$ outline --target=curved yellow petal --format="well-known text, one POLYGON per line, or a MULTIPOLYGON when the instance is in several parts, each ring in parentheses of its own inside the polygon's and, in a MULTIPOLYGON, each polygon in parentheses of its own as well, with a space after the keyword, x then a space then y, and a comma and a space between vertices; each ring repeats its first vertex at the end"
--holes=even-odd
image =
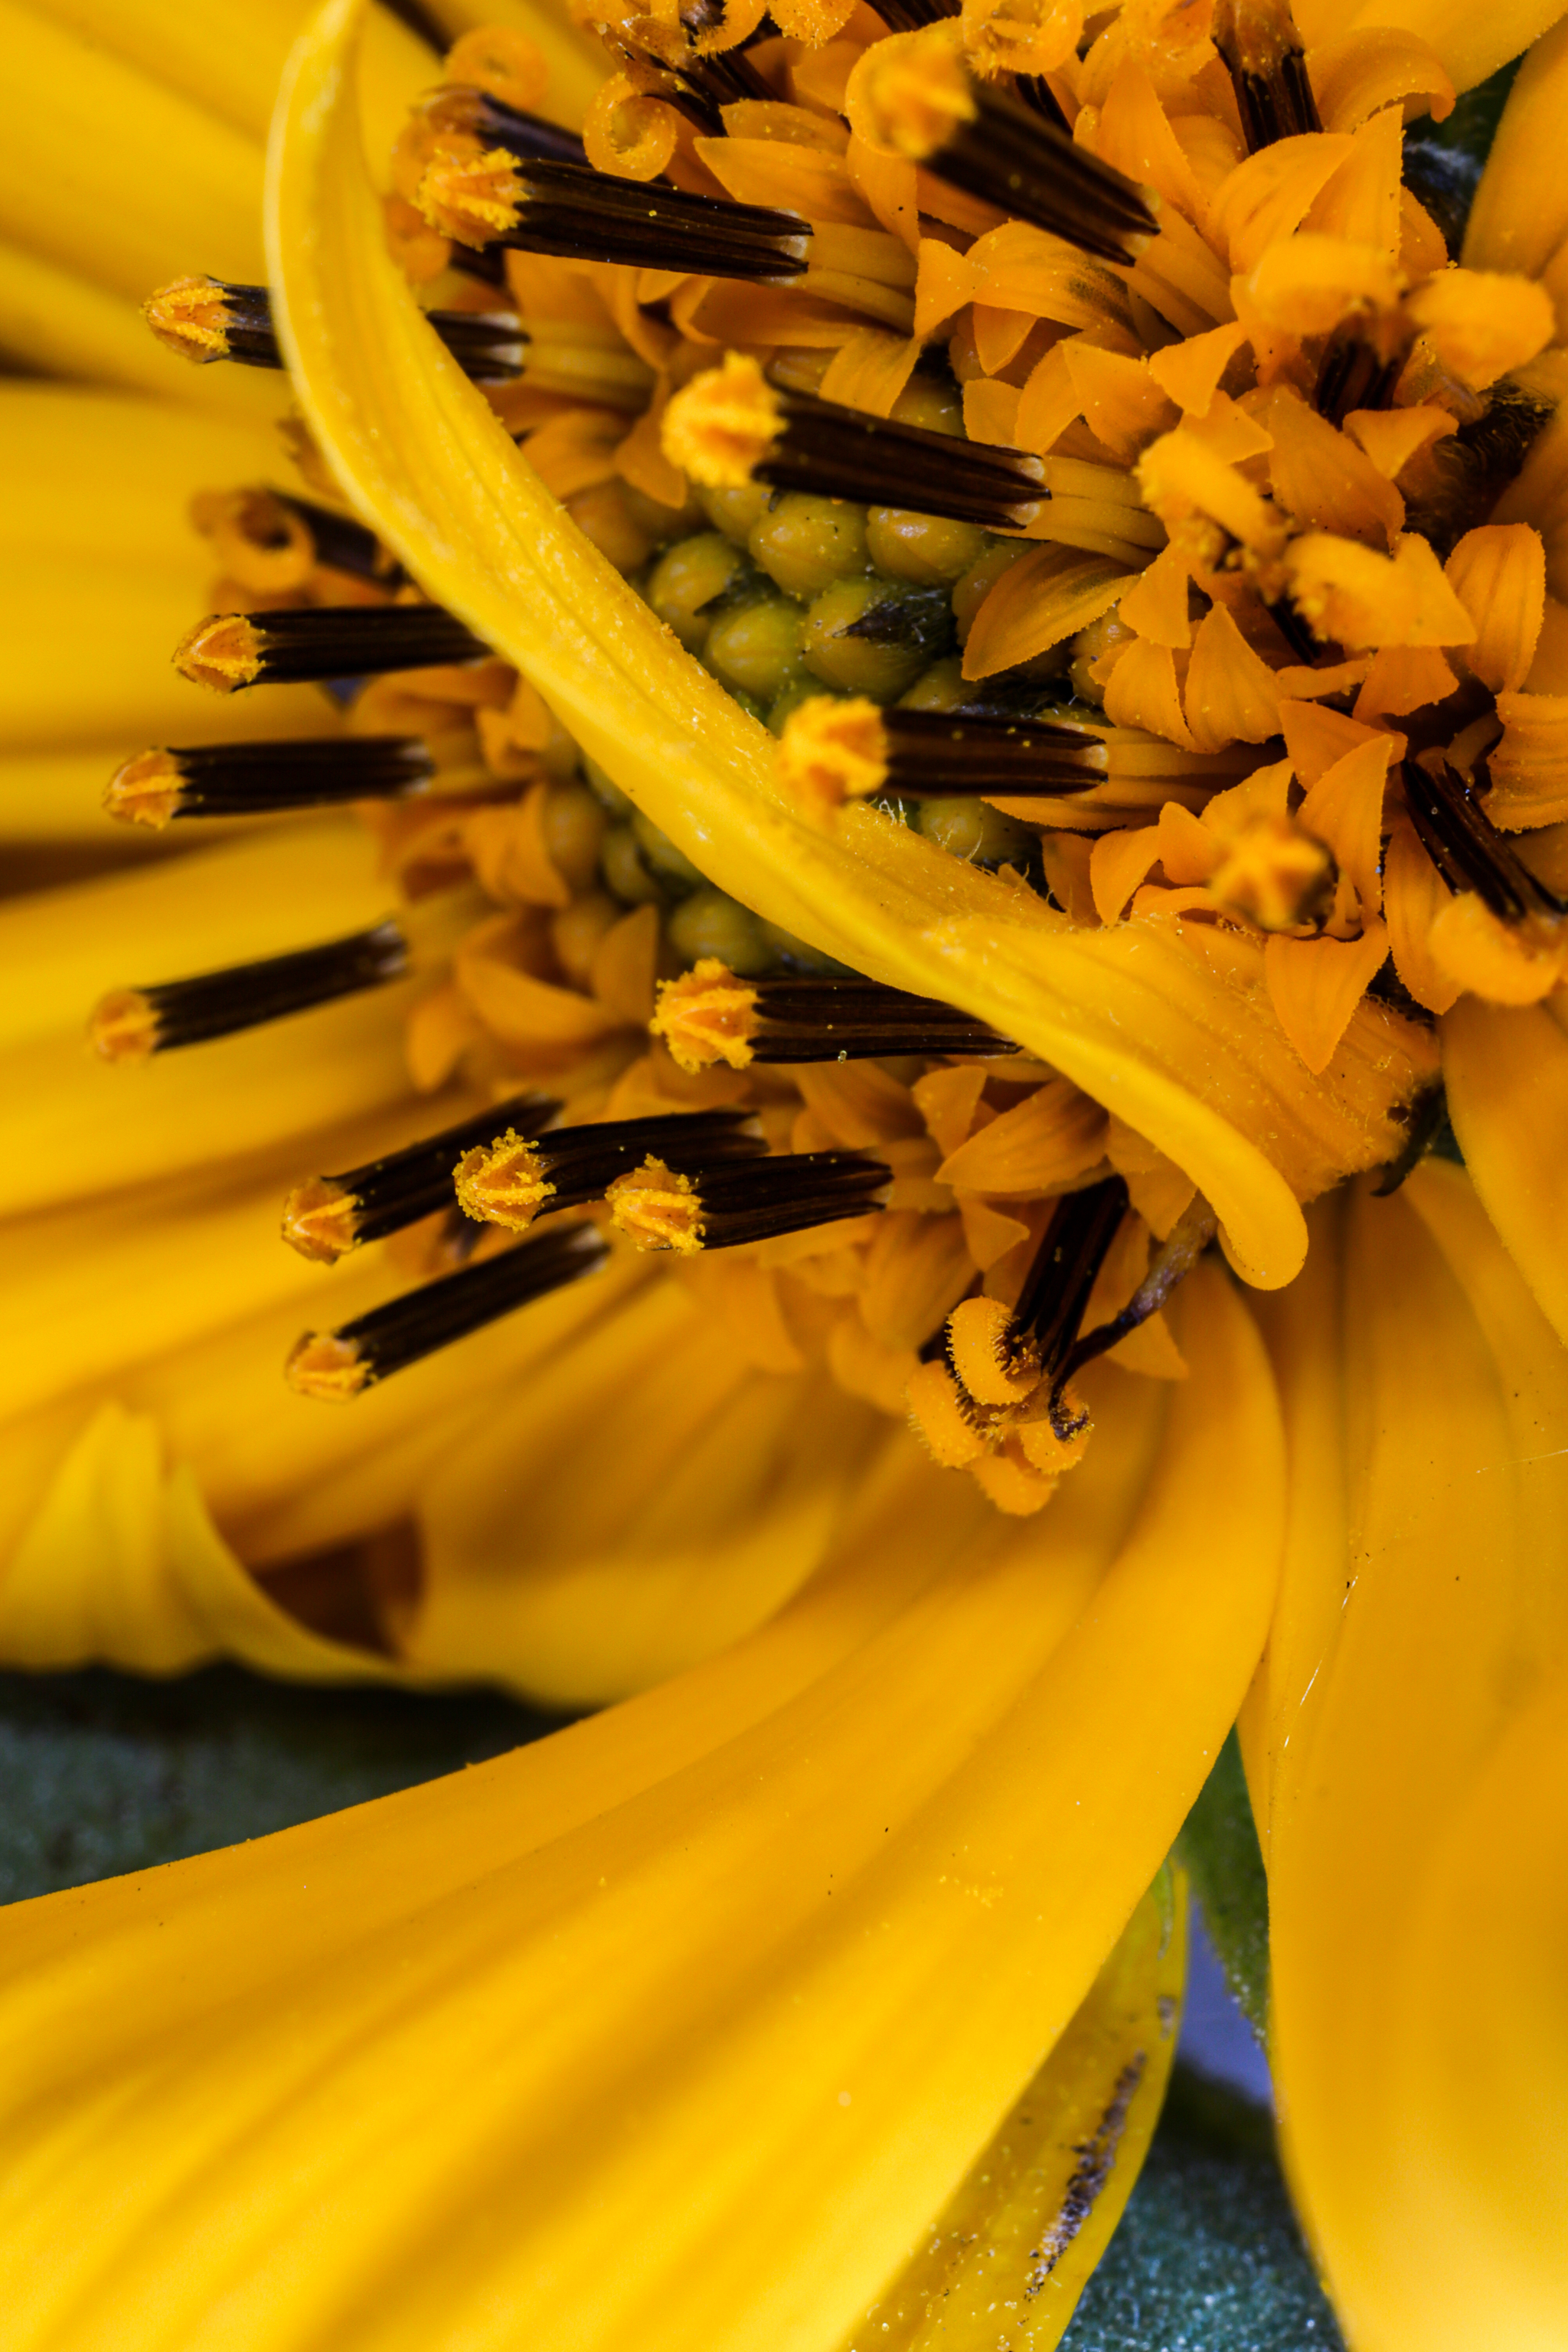
POLYGON ((136 302, 165 280, 195 267, 247 283, 264 278, 265 266, 257 215, 258 144, 149 75, 17 0, 0 0, 0 44, 7 64, 0 115, 0 233, 26 249, 136 302))
POLYGON ((108 1403, 96 1413, 66 1456, 0 1576, 0 1656, 8 1664, 45 1670, 100 1662, 141 1674, 175 1675, 222 1654, 294 1679, 343 1681, 406 1679, 392 1661, 308 1631, 268 1599, 214 1528, 189 1471, 165 1472, 158 1432, 153 1421, 108 1403))
POLYGON ((897 1509, 751 1641, 654 1694, 496 1764, 240 1851, 14 1908, 0 1926, 0 2028, 13 2054, 0 2129, 0 2282, 16 2352, 208 2352, 331 2344, 346 2352, 502 2341, 522 2312, 540 2348, 823 2352, 894 2274, 1081 2002, 1199 1786, 1260 1645, 1279 1536, 1279 1425, 1261 1348, 1235 1293, 1205 1269, 1187 1286, 1180 1339, 1194 1377, 1161 1398, 1165 1424, 1147 1481, 1120 1482, 1058 1590, 1050 1520, 913 1549, 897 1509))
MULTIPOLYGON (((1445 1948, 1418 1926, 1446 1843, 1521 1706, 1568 1654, 1568 1358, 1532 1302, 1460 1171, 1428 1161, 1392 1200, 1347 1195, 1314 1213, 1313 1246, 1302 1281, 1261 1309, 1281 1386, 1290 1454, 1290 1540, 1264 1683, 1267 1702, 1247 1711, 1248 1767, 1266 1828, 1270 1900, 1272 2052, 1289 2172, 1350 2340, 1371 2352, 1507 2342, 1474 2248, 1433 2226, 1460 2187, 1451 2143, 1415 2157, 1404 2039, 1413 2004, 1444 2007, 1445 1948), (1429 2324, 1411 2331, 1400 2315, 1416 2248, 1428 2274, 1421 2292, 1429 2324)), ((1513 2094, 1495 2086, 1493 2131, 1513 2094)), ((1521 2275, 1510 2290, 1528 2303, 1533 2283, 1521 2275)))
POLYGON ((186 408, 109 391, 14 380, 0 385, 0 477, 5 487, 0 511, 0 547, 12 561, 52 551, 90 563, 94 559, 182 574, 198 593, 216 570, 213 551, 189 521, 188 505, 196 491, 263 479, 278 464, 278 438, 269 423, 215 415, 194 417, 186 408))
POLYGON ((1001 2338, 1026 2352, 1052 2352, 1069 2323, 1084 2285, 1114 2231, 1142 2164, 1168 2082, 1186 1974, 1187 1885, 1184 1872, 1164 1873, 1141 1904, 1069 2026, 928 2232, 919 2252, 853 2331, 853 2344, 873 2341, 882 2352, 995 2352, 998 2308, 1008 2314, 1001 2338))
POLYGON ((1540 277, 1568 236, 1568 193, 1561 165, 1560 143, 1564 106, 1568 104, 1568 24, 1558 20, 1528 52, 1511 86, 1476 194, 1465 234, 1462 260, 1467 268, 1540 277))
POLYGON ((1393 2056, 1402 2127, 1398 2177, 1410 2182, 1407 2227, 1379 2284, 1379 2325, 1387 2342, 1438 2347, 1459 2341, 1448 2299, 1455 2273, 1465 2278, 1464 2309, 1482 2315, 1490 2340, 1515 2352, 1555 2352, 1568 2305, 1568 2180, 1562 2161, 1562 2119, 1568 2103, 1568 2032, 1564 2029, 1563 1956, 1568 1946, 1568 1676, 1545 1685, 1510 1727, 1437 1847, 1409 1937, 1405 1996, 1397 2012, 1393 2056))
POLYGON ((1568 1036, 1548 1005, 1499 1009, 1467 997, 1445 1018, 1442 1026, 1444 1079, 1456 1135, 1481 1202, 1559 1337, 1568 1343, 1568 1036))
MULTIPOLYGON (((219 118, 259 145, 265 142, 277 87, 292 45, 310 13, 310 0, 204 0, 201 7, 169 7, 158 0, 23 0, 25 4, 193 103, 206 116, 219 118)), ((387 6, 374 6, 368 16, 361 89, 368 134, 384 157, 411 100, 432 79, 435 61, 430 47, 387 6)))
POLYGON ((1303 1228, 1290 1189, 1257 1142, 1295 1118, 1334 1119, 1270 1015, 1185 950, 1173 927, 1147 922, 1093 935, 1077 930, 1030 893, 950 859, 873 811, 852 811, 832 835, 806 824, 784 803, 772 779, 772 740, 680 649, 642 601, 579 536, 523 462, 491 410, 440 350, 387 256, 360 162, 349 94, 356 0, 331 0, 297 52, 274 132, 268 241, 285 339, 312 430, 350 493, 436 596, 529 672, 574 732, 714 881, 770 918, 878 979, 960 1003, 1028 1045, 1151 1137, 1197 1181, 1226 1223, 1236 1260, 1258 1283, 1286 1281, 1300 1261, 1303 1228))
POLYGON ((1538 40, 1563 15, 1563 0, 1501 0, 1496 8, 1478 8, 1471 0, 1295 0, 1292 15, 1308 47, 1358 30, 1388 26, 1415 34, 1435 50, 1458 91, 1469 89, 1538 40))
POLYGON ((729 1339, 715 1315, 674 1278, 653 1281, 629 1309, 497 1394, 421 1487, 416 1516, 426 1561, 421 1603, 398 1642, 404 1655, 437 1672, 500 1678, 534 1696, 570 1707, 602 1703, 660 1681, 749 1631, 789 1599, 816 1567, 850 1491, 889 1444, 909 1449, 908 1433, 814 1373, 758 1370, 729 1339))

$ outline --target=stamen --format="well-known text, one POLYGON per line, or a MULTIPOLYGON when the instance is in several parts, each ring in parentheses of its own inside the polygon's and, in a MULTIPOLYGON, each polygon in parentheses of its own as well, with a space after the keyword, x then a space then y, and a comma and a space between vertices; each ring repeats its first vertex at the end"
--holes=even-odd
POLYGON ((1012 1313, 1014 1359, 1026 1359, 1031 1351, 1042 1381, 1049 1384, 1047 1416, 1054 1434, 1064 1444, 1088 1424, 1086 1415, 1070 1408, 1066 1394, 1079 1328, 1095 1282, 1130 1203, 1126 1182, 1119 1175, 1062 1197, 1052 1217, 1012 1313))
POLYGON ((89 1036, 99 1054, 109 1060, 130 1060, 233 1034, 397 979, 408 970, 409 947, 402 929, 391 920, 325 945, 157 986, 116 990, 102 1000, 89 1022, 89 1036))
POLYGON ((566 163, 587 168, 587 158, 581 136, 542 117, 509 106, 487 91, 468 85, 448 85, 433 93, 416 109, 415 122, 429 133, 432 144, 468 136, 485 146, 503 148, 520 160, 566 163))
POLYGON ((683 1171, 728 1160, 758 1156, 766 1150, 744 1109, 671 1115, 563 1128, 543 1134, 520 1133, 513 1128, 498 1136, 493 1114, 484 1140, 468 1150, 455 1170, 458 1202, 469 1217, 521 1233, 539 1216, 600 1198, 622 1177, 656 1151, 683 1171))
POLYGON ((1531 921, 1555 927, 1568 913, 1568 900, 1550 889, 1533 875, 1440 754, 1428 754, 1423 761, 1405 761, 1401 772, 1405 801, 1417 834, 1435 867, 1452 892, 1474 891, 1495 916, 1509 925, 1531 921))
POLYGON ((1198 1193, 1152 1256, 1148 1272, 1129 1303, 1114 1318, 1079 1338, 1070 1349, 1057 1380, 1061 1389, 1082 1367, 1120 1342, 1156 1314, 1197 1262, 1217 1230, 1217 1219, 1205 1199, 1198 1193))
POLYGON ((820 697, 800 704, 786 720, 776 758, 780 782, 811 814, 827 813, 847 801, 884 793, 907 796, 1057 796, 1091 789, 1107 775, 1108 757, 1101 739, 1074 728, 989 715, 962 715, 895 707, 885 710, 865 698, 820 697))
POLYGON ((878 0, 875 13, 890 32, 901 32, 921 29, 960 14, 960 7, 950 0, 878 0))
POLYGON ((462 1156, 494 1134, 498 1122, 504 1118, 527 1134, 538 1133, 561 1108, 557 1100, 535 1096, 499 1104, 379 1160, 341 1174, 310 1177, 289 1192, 282 1219, 282 1238, 305 1257, 318 1262, 333 1263, 363 1244, 382 1239, 452 1203, 456 1170, 462 1156))
POLYGON ((608 1255, 607 1244, 593 1227, 579 1227, 529 1241, 426 1285, 331 1331, 306 1333, 285 1362, 285 1377, 298 1394, 340 1402, 505 1315, 598 1269, 608 1255))
POLYGON ((1011 1055, 1018 1046, 957 1008, 855 978, 741 980, 717 959, 708 958, 681 977, 662 984, 650 1031, 663 1038, 678 1066, 693 1072, 723 1061, 737 1070, 756 1064, 784 1065, 922 1055, 955 1056, 1011 1055))
POLYGON ((269 292, 267 288, 226 281, 204 274, 183 277, 153 293, 142 307, 152 333, 168 349, 190 362, 205 365, 222 359, 273 370, 284 366, 274 327, 269 292))
POLYGON ((944 28, 878 45, 866 52, 848 86, 851 125, 878 147, 929 167, 937 176, 1010 215, 1058 236, 1104 261, 1131 265, 1156 232, 1159 197, 1090 153, 1047 117, 999 90, 976 84, 965 70, 944 28))
POLYGON ((1216 0, 1211 36, 1230 75, 1250 152, 1291 136, 1321 131, 1322 126, 1306 68, 1303 48, 1286 0, 1216 0))
POLYGON ((457 618, 436 606, 426 604, 365 604, 213 615, 187 633, 174 651, 174 666, 186 679, 224 694, 258 684, 329 680, 479 658, 489 651, 457 618))
POLYGON ((250 493, 249 529, 264 542, 269 525, 287 530, 286 517, 292 517, 308 530, 315 561, 321 565, 391 589, 404 578, 400 567, 373 531, 351 517, 293 494, 268 489, 250 493), (284 509, 283 516, 269 516, 268 509, 284 509))
POLYGON ((674 1171, 664 1159, 652 1158, 612 1184, 605 1195, 615 1224, 639 1250, 691 1253, 752 1243, 864 1214, 885 1205, 877 1196, 891 1180, 892 1171, 879 1160, 848 1150, 783 1155, 707 1166, 692 1173, 674 1171))
POLYGON ((1409 335, 1391 321, 1375 341, 1364 327, 1348 330, 1331 338, 1324 352, 1313 394, 1314 406, 1331 423, 1340 428, 1352 411, 1389 407, 1407 355, 1409 335))
POLYGON ((1289 648, 1299 662, 1309 666, 1316 662, 1322 649, 1310 626, 1288 595, 1268 603, 1266 608, 1280 632, 1289 648))
POLYGON ((103 798, 108 814, 120 820, 160 829, 174 818, 239 816, 405 797, 425 790, 435 769, 425 742, 415 737, 343 737, 273 742, 249 741, 205 746, 147 750, 124 762, 110 778, 103 798))
MULTIPOLYGON (((202 275, 184 278, 155 292, 142 307, 151 330, 164 346, 193 363, 207 365, 221 359, 275 371, 286 368, 276 330, 269 290, 264 287, 237 284, 202 275)), ((430 325, 467 373, 477 381, 505 381, 519 373, 528 337, 512 314, 433 310, 426 314, 430 325)))
POLYGON ((721 367, 698 375, 669 402, 662 424, 665 455, 703 488, 733 488, 751 482, 868 504, 887 504, 995 530, 1024 530, 1040 511, 1045 498, 1043 461, 1024 452, 893 422, 806 394, 783 392, 768 383, 755 358, 731 351, 721 367))
POLYGON ((420 184, 419 208, 436 229, 465 245, 504 247, 576 261, 620 264, 763 282, 797 277, 805 270, 812 233, 809 223, 788 212, 702 196, 660 184, 623 180, 570 163, 530 163, 520 172, 505 147, 481 148, 478 141, 458 139, 437 150, 420 184))

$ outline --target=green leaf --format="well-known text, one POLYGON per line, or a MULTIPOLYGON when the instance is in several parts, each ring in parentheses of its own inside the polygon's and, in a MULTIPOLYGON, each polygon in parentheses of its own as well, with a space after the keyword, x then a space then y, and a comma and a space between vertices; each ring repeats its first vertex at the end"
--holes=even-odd
POLYGON ((1268 1955, 1267 1885, 1237 1738, 1232 1730, 1177 1840, 1175 1853, 1190 1874, 1194 1893, 1233 1994, 1262 2043, 1267 2036, 1268 1955))

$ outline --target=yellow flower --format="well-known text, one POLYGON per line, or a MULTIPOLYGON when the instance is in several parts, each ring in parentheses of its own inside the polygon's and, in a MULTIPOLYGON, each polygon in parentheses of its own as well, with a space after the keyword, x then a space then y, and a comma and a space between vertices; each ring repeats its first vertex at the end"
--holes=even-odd
POLYGON ((79 814, 90 740, 179 732, 176 754, 116 741, 119 814, 290 819, 4 909, 12 1296, 0 1648, 34 1665, 99 1656, 163 1673, 221 1649, 298 1675, 492 1676, 571 1704, 643 1695, 485 1771, 242 1850, 12 1915, 0 2266, 17 2343, 79 2347, 534 2342, 801 2347, 990 2337, 999 2278, 1031 2344, 1054 2343, 1128 2192, 1162 2095, 1183 1968, 1179 1887, 1145 1894, 1238 1708, 1273 1906, 1273 2051, 1297 2198, 1355 2344, 1547 2343, 1567 2287, 1552 2143, 1563 2035, 1552 1965, 1563 1843, 1564 1265, 1557 1227, 1559 554, 1559 214, 1537 199, 1568 64, 1560 30, 1525 63, 1457 267, 1401 173, 1400 127, 1542 31, 1529 8, 1394 28, 1142 4, 1084 30, 1072 10, 981 8, 879 39, 830 4, 693 27, 668 12, 600 24, 623 68, 598 88, 577 36, 543 16, 467 38, 405 128, 429 59, 381 17, 331 0, 295 48, 271 139, 266 270, 247 247, 254 146, 291 17, 83 8, 100 50, 17 10, 18 68, 83 110, 75 144, 15 167, 58 201, 0 273, 0 316, 27 355, 98 383, 167 391, 171 363, 127 337, 126 297, 197 257, 224 267, 152 306, 164 341, 291 365, 309 499, 246 488, 268 396, 221 366, 181 378, 184 407, 28 388, 11 395, 19 625, 7 808, 48 777, 79 814), (183 641, 185 677, 277 697, 264 726, 146 679, 196 603, 169 507, 197 488, 222 609, 183 641), (1346 1178, 1418 1155, 1439 1054, 1474 1181, 1430 1162, 1391 1201, 1346 1178), (503 236, 521 335, 452 247, 503 236), (297 680, 377 673, 335 733, 297 680), (916 362, 934 339, 958 383, 921 400, 916 362), (91 1006, 101 1068, 61 1048, 91 1006), (584 120, 587 171, 542 104, 584 120))

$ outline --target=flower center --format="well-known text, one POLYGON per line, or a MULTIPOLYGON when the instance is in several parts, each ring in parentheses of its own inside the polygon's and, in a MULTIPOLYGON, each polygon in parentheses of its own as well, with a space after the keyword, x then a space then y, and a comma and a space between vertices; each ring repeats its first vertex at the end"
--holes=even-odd
MULTIPOLYGON (((1213 13, 1124 8, 1080 41, 1071 10, 887 0, 883 38, 835 5, 796 2, 772 30, 742 8, 594 19, 616 66, 579 138, 538 114, 543 67, 453 83, 420 105, 397 146, 386 224, 433 326, 584 532, 738 702, 775 733, 780 788, 817 825, 909 826, 933 855, 990 868, 1085 933, 1157 924, 1197 969, 1222 966, 1296 1058, 1303 1102, 1338 1088, 1355 1141, 1293 1181, 1303 1196, 1357 1166, 1400 1163, 1435 1062, 1426 1026, 1465 988, 1513 1003, 1568 972, 1553 827, 1568 815, 1568 721, 1537 679, 1545 572, 1521 486, 1551 399, 1529 373, 1554 325, 1541 287, 1450 265, 1443 236, 1403 176, 1403 100, 1452 104, 1443 69, 1412 36, 1355 36, 1311 51, 1278 0, 1223 0, 1213 13)), ((1159 1378, 1181 1371, 1161 1308, 1215 1232, 1213 1213, 1176 1168, 1072 1085, 961 1009, 842 971, 721 893, 573 747, 529 686, 405 579, 300 450, 317 499, 246 490, 203 505, 226 583, 178 658, 219 690, 318 679, 348 710, 339 738, 140 754, 114 778, 110 807, 137 823, 354 803, 381 837, 405 903, 395 923, 319 950, 110 999, 96 1032, 106 1052, 164 1050, 413 971, 410 1058, 461 1115, 391 1158, 296 1189, 285 1234, 323 1259, 387 1237, 421 1286, 358 1324, 300 1343, 289 1376, 310 1394, 346 1395, 628 1248, 663 1253, 681 1280, 745 1265, 805 1356, 916 1423, 939 1460, 972 1469, 1003 1508, 1036 1508, 1084 1448, 1100 1355, 1159 1378)), ((279 364, 266 291, 186 278, 149 304, 153 330, 189 358, 279 364)))

